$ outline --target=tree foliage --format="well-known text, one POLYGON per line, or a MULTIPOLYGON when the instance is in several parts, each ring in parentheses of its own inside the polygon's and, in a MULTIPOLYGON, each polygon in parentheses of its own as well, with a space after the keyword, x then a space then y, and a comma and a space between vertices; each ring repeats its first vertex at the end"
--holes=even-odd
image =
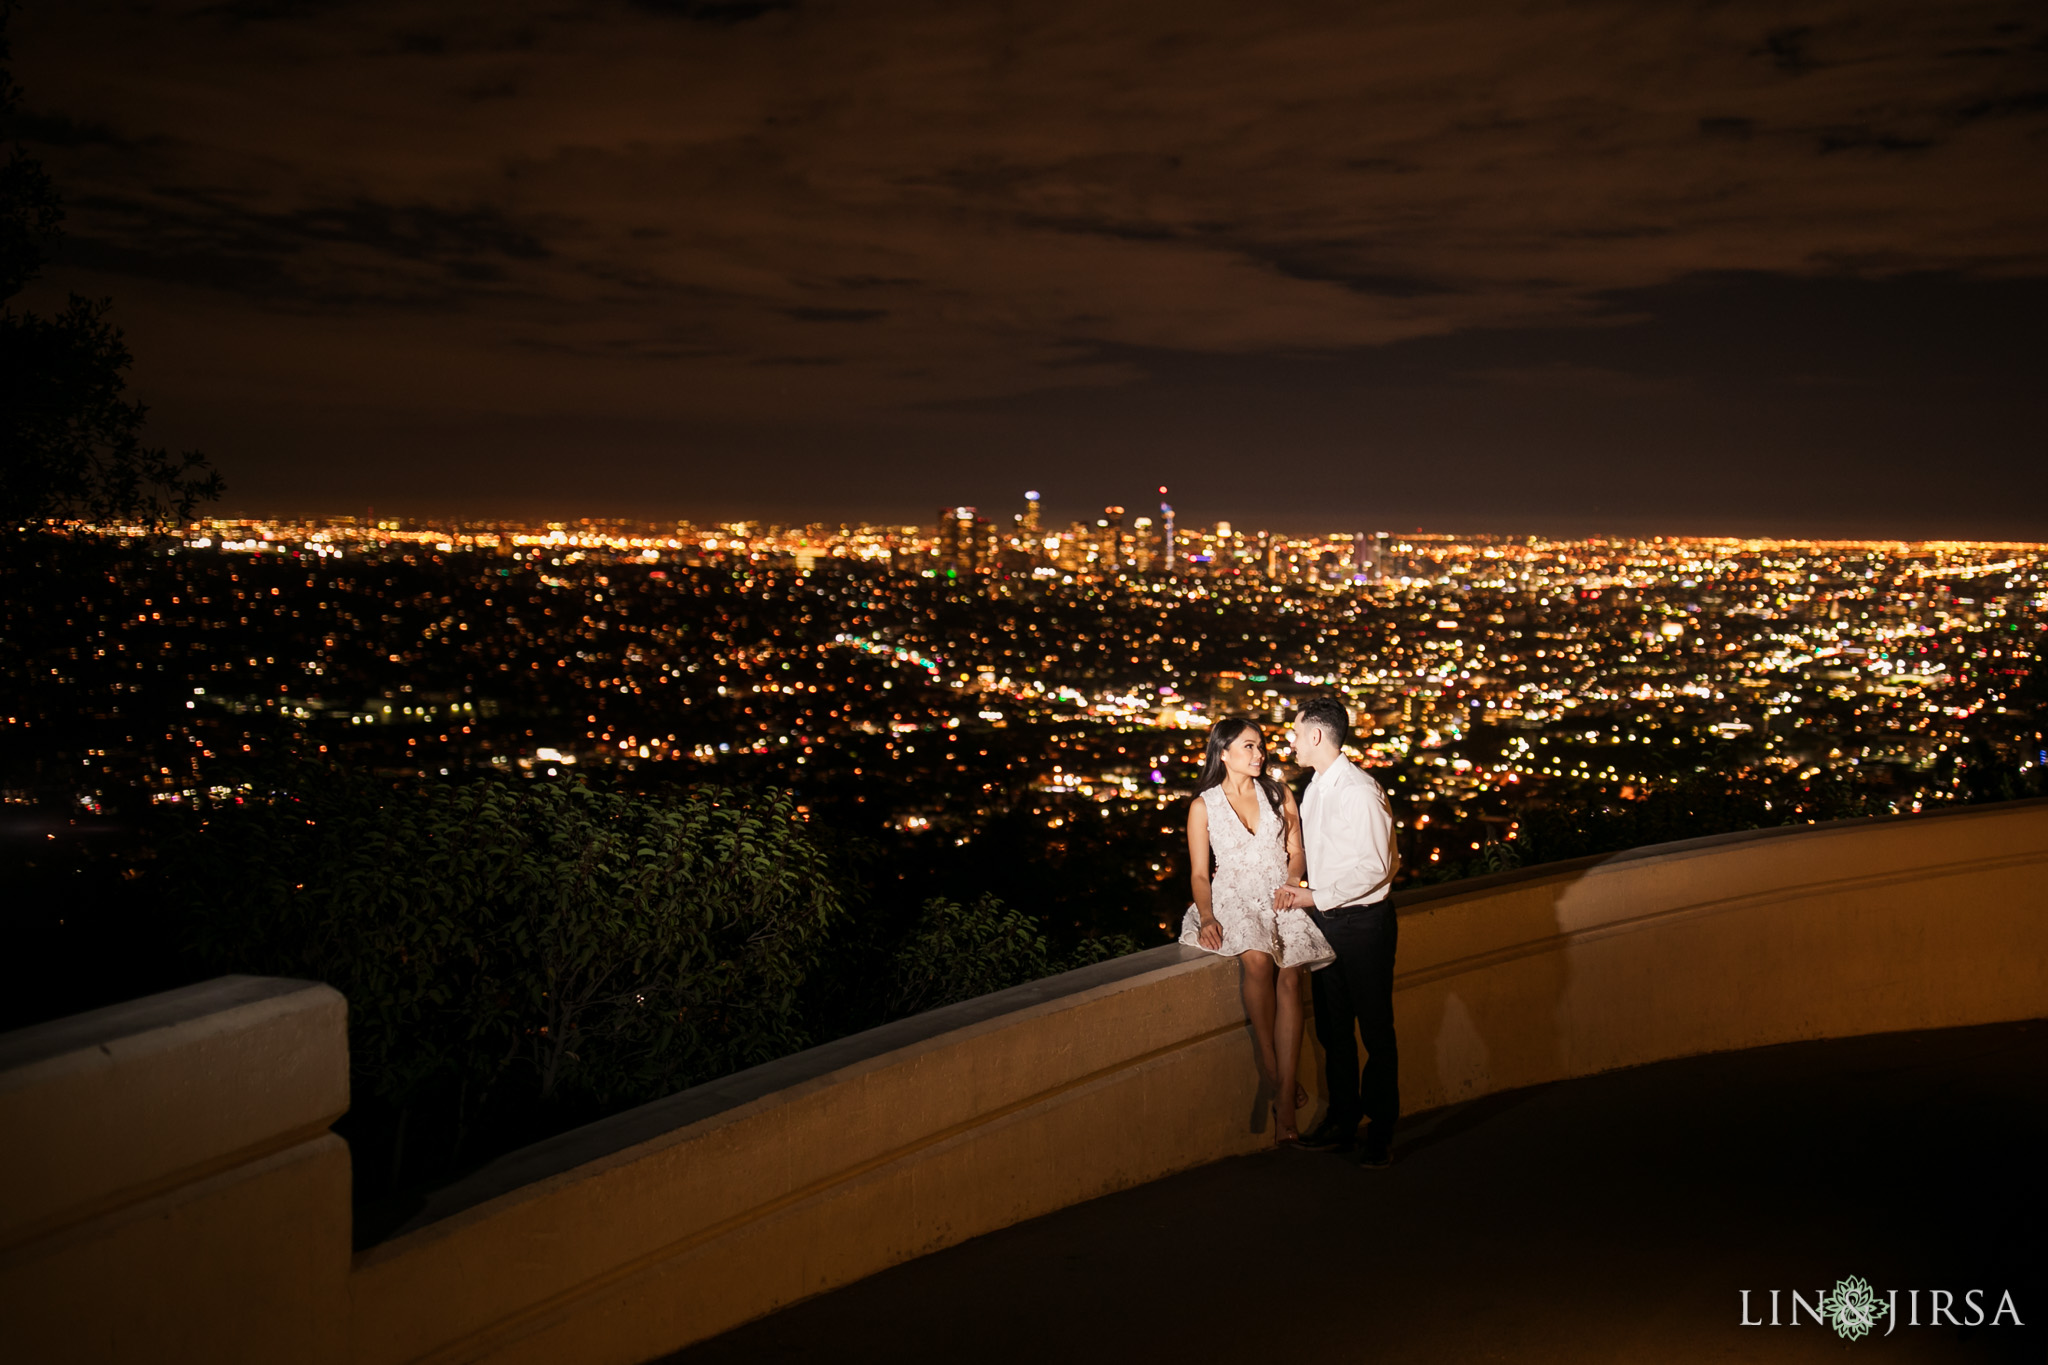
POLYGON ((1062 960, 1050 955, 1041 921, 985 893, 966 907, 940 896, 927 901, 916 924, 896 948, 891 963, 890 1014, 905 1015, 988 994, 1066 970, 1136 951, 1138 945, 1126 935, 1118 934, 1083 940, 1072 956, 1062 960))
POLYGON ((48 174, 14 137, 21 95, 8 70, 7 25, 13 6, 0 4, 0 139, 8 144, 7 160, 0 167, 0 427, 0 529, 34 527, 55 520, 81 519, 102 523, 141 522, 159 526, 188 518, 200 502, 219 498, 225 485, 200 452, 176 454, 144 442, 147 407, 124 397, 131 356, 119 329, 108 320, 112 301, 71 295, 63 309, 48 317, 15 308, 12 301, 40 272, 61 235, 62 203, 48 174))
POLYGON ((612 1111, 792 1053, 822 1039, 1137 949, 1124 935, 1089 940, 1066 959, 1049 953, 1041 921, 986 895, 965 907, 937 898, 911 914, 847 915, 856 880, 847 849, 803 820, 786 794, 700 787, 672 795, 634 795, 545 782, 400 783, 311 764, 193 812, 181 833, 165 840, 155 884, 169 894, 159 911, 185 927, 201 970, 297 976, 329 982, 347 996, 354 1105, 343 1127, 358 1156, 359 1230, 371 1238, 403 1221, 424 1189, 491 1156, 612 1111))
POLYGON ((216 968, 315 977, 349 997, 351 1061, 360 1084, 395 1108, 459 1087, 480 1105, 503 1086, 541 1102, 572 1096, 607 1105, 655 1097, 807 1045, 798 996, 827 931, 842 912, 841 892, 826 857, 784 795, 749 798, 709 787, 675 799, 641 798, 552 784, 477 783, 393 788, 373 780, 324 773, 266 797, 216 809, 177 848, 202 953, 216 968))

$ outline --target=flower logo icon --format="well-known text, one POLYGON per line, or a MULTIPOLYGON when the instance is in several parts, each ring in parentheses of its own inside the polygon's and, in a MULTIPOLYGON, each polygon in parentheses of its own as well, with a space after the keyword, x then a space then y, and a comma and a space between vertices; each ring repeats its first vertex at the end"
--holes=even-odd
POLYGON ((1831 1293, 1822 1298, 1820 1308, 1840 1338, 1856 1341, 1873 1329, 1879 1319, 1888 1311, 1868 1282, 1857 1275, 1839 1279, 1831 1293))

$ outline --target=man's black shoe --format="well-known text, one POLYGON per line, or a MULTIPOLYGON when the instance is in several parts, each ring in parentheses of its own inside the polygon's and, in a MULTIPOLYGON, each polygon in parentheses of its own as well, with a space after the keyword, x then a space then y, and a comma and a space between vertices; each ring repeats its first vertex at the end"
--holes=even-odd
POLYGON ((1363 1168, 1374 1169, 1386 1168, 1392 1164, 1390 1143, 1375 1143, 1369 1140, 1360 1146, 1357 1164, 1363 1168))
POLYGON ((1296 1145, 1304 1150, 1323 1152, 1347 1152, 1353 1149, 1356 1142, 1356 1125, 1347 1126, 1326 1119, 1321 1125, 1301 1138, 1296 1145))

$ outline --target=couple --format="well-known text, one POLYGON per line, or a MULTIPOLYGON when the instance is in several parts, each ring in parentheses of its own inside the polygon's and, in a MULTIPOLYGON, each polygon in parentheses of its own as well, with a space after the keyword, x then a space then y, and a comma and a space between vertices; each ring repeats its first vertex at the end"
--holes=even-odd
POLYGON ((1342 754, 1351 726, 1343 705, 1325 697, 1302 706, 1292 728, 1294 757, 1315 772, 1299 808, 1285 784, 1269 773, 1261 732, 1248 718, 1227 718, 1211 728, 1202 778, 1188 820, 1194 903, 1185 914, 1181 943, 1239 959, 1244 1006, 1257 1038, 1262 1073, 1274 1087, 1277 1142, 1316 1150, 1359 1150, 1362 1166, 1386 1167, 1399 1108, 1398 1065, 1391 996, 1397 929, 1387 896, 1398 862, 1389 805, 1377 782, 1342 754), (1325 1051, 1329 1109, 1324 1122, 1304 1139, 1296 1134, 1295 1117, 1307 1096, 1297 1082, 1303 1018, 1302 991, 1312 971, 1316 1034, 1325 1051), (1356 1045, 1360 1037, 1368 1054, 1361 1078, 1356 1045))

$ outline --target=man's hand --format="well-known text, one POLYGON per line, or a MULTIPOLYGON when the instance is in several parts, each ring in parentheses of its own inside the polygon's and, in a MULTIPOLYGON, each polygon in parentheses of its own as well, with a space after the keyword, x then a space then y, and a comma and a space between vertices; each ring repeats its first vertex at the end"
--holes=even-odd
POLYGON ((1312 908, 1314 904, 1313 892, 1307 888, 1284 883, 1274 890, 1273 907, 1275 911, 1312 908))
POLYGON ((1212 918, 1202 923, 1198 932, 1198 943, 1202 948, 1212 951, 1220 950, 1223 940, 1223 932, 1218 922, 1212 918))

